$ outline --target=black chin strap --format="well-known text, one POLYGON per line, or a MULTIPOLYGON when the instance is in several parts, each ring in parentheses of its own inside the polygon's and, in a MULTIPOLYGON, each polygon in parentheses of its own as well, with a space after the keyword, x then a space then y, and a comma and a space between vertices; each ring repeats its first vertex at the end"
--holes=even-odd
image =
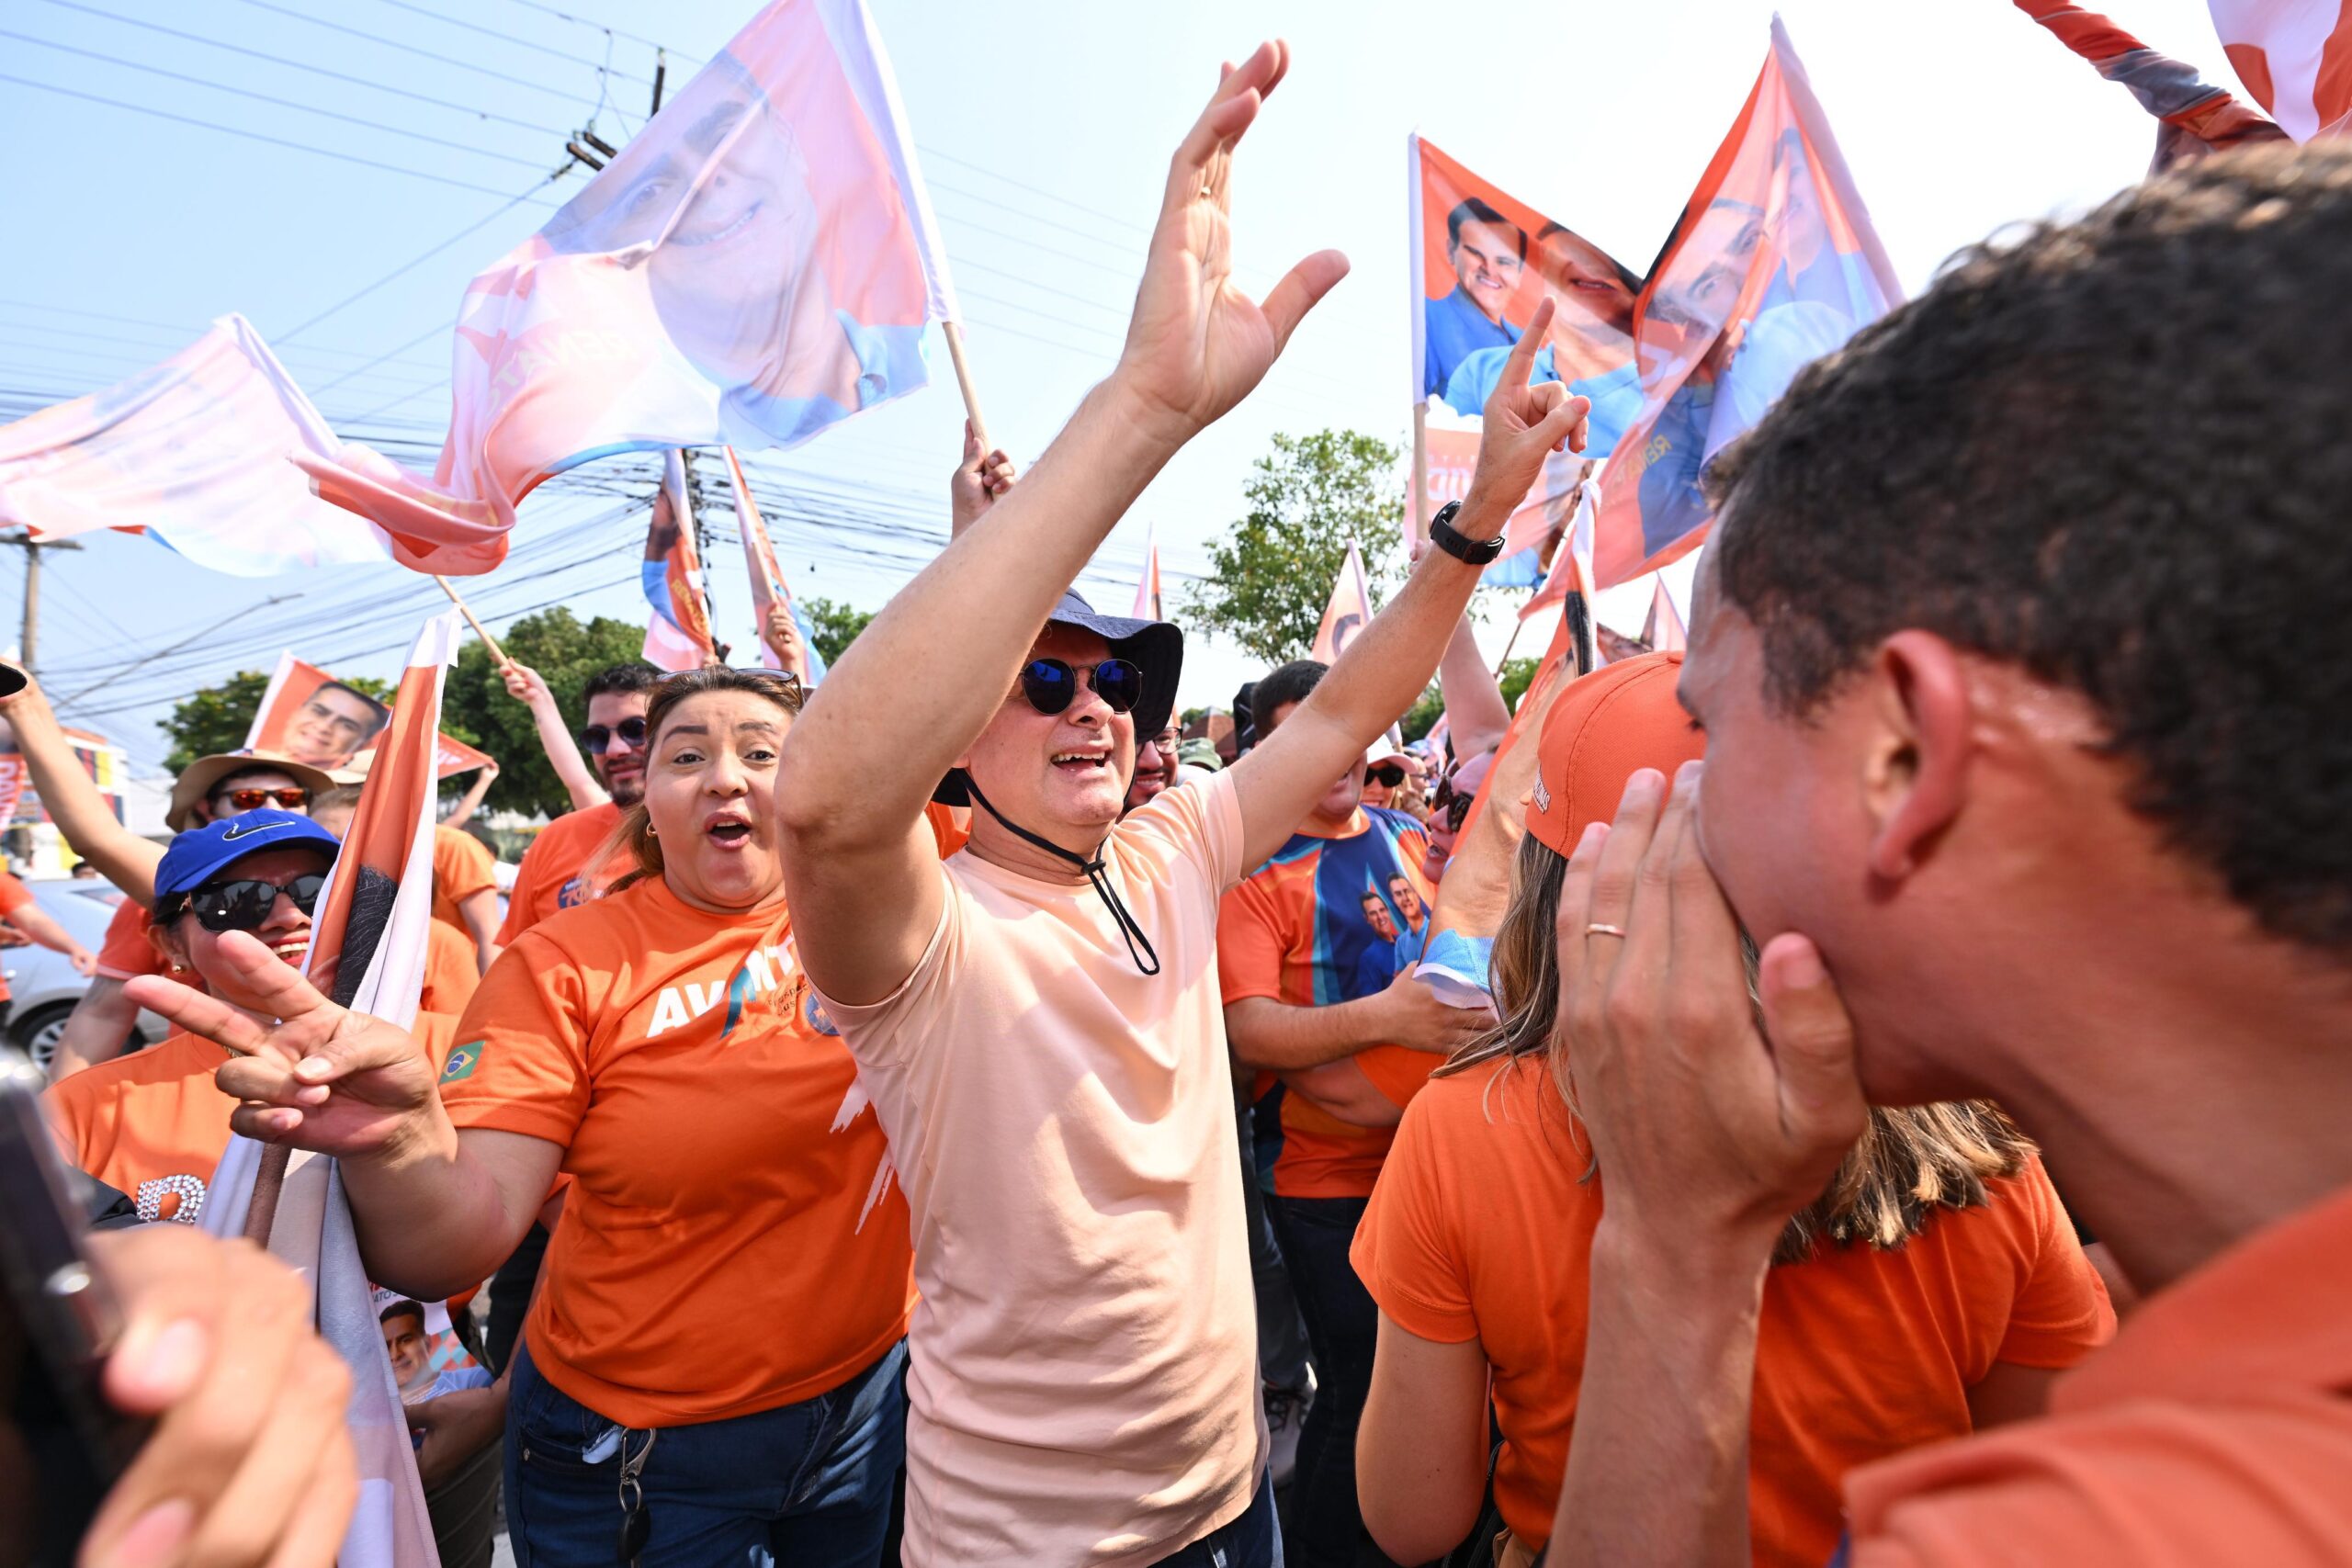
POLYGON ((1051 854, 1082 871, 1114 918, 1128 946, 1131 959, 1143 976, 1158 976, 1160 964, 1146 933, 1117 895, 1105 872, 1105 862, 1098 855, 1091 859, 1073 852, 1006 819, 988 800, 966 771, 963 781, 972 798, 1006 829, 1030 844, 1051 854))

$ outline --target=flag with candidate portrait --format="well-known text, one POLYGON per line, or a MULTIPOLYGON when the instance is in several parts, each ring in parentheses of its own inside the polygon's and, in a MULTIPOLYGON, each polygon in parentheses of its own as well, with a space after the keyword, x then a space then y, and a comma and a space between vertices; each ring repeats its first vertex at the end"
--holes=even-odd
POLYGON ((711 630, 684 455, 674 450, 665 454, 662 481, 653 501, 640 571, 640 586, 651 608, 641 656, 658 668, 675 673, 718 662, 711 630))
POLYGON ((407 564, 435 572, 481 573, 503 559, 518 502, 548 476, 614 453, 700 446, 787 446, 925 384, 924 327, 956 315, 941 248, 883 47, 862 0, 774 0, 536 234, 471 281, 460 308, 453 357, 454 415, 436 468, 423 476, 356 445, 338 461, 298 456, 322 495, 381 525, 407 564))
MULTIPOLYGON (((2161 171, 2177 162, 2245 144, 2286 139, 2286 131, 2224 89, 2203 80, 2193 66, 2154 51, 2104 16, 2063 0, 2014 0, 2019 9, 2094 66, 2102 77, 2126 86, 2159 124, 2151 171, 2161 171)), ((2223 6, 2216 0, 2215 14, 2219 21, 2223 6)), ((2240 62, 2242 77, 2250 67, 2240 62)))
POLYGON ((1601 473, 1593 575, 1604 590, 1652 571, 1699 547, 1713 517, 1700 482, 1708 459, 1757 422, 1805 365, 1838 347, 1902 299, 1900 288, 1785 30, 1776 18, 1765 64, 1736 119, 1679 217, 1636 302, 1633 326, 1642 403, 1601 473))
POLYGON ((787 587, 763 518, 734 447, 724 448, 752 600, 755 626, 765 666, 774 670, 786 668, 763 635, 773 606, 783 604, 797 633, 801 667, 791 671, 811 687, 827 673, 827 662, 816 646, 814 626, 787 587))
POLYGON ((1355 543, 1351 540, 1319 626, 1308 657, 1328 666, 1335 663, 1374 615, 1363 560, 1355 543))

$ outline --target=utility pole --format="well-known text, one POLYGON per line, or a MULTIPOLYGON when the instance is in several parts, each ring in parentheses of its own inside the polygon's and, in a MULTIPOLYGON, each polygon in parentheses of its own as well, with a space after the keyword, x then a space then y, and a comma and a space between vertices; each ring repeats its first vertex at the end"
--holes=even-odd
POLYGON ((28 530, 24 534, 0 538, 0 544, 22 548, 26 553, 26 572, 22 614, 19 655, 22 665, 28 670, 35 670, 39 609, 39 592, 41 551, 46 550, 79 551, 84 547, 71 540, 35 540, 28 530))

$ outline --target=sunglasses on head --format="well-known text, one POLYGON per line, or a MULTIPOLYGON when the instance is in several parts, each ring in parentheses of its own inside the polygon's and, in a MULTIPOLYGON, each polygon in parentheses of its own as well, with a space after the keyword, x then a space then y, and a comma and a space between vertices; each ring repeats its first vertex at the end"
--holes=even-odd
POLYGON ((287 811, 300 811, 307 807, 310 797, 308 790, 298 786, 278 788, 240 787, 220 791, 212 797, 215 803, 225 800, 240 814, 271 805, 287 811))
POLYGON ((591 725, 584 728, 580 737, 583 749, 592 755, 602 756, 607 751, 616 738, 630 747, 640 748, 644 745, 647 734, 645 718, 640 716, 623 719, 616 726, 591 725))
POLYGON ((1367 774, 1368 780, 1392 789, 1401 784, 1406 777, 1405 770, 1396 763, 1382 763, 1371 768, 1367 774))
POLYGON ((184 911, 193 912, 206 930, 217 934, 232 931, 254 931, 266 923, 281 892, 305 915, 311 915, 326 879, 323 874, 302 874, 281 885, 259 879, 244 879, 204 884, 184 895, 168 915, 158 914, 166 922, 184 911))
MULTIPOLYGON (((1069 708, 1077 696, 1081 671, 1058 659, 1044 658, 1030 660, 1021 671, 1021 686, 1028 703, 1040 714, 1057 715, 1069 708)), ((1092 689, 1115 714, 1131 713, 1142 697, 1143 675, 1139 668, 1128 660, 1114 658, 1099 662, 1084 671, 1092 689)))

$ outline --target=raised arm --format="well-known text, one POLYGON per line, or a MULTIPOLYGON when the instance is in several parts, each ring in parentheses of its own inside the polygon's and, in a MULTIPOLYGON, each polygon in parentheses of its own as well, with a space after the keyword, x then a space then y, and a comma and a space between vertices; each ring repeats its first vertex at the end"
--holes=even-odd
POLYGON ((1440 660, 1438 675, 1455 755, 1462 758, 1477 756, 1498 746, 1510 726, 1510 714, 1494 674, 1487 668, 1466 614, 1458 622, 1440 660))
MULTIPOLYGON (((1245 829, 1244 863, 1255 865, 1277 850, 1317 799, 1423 691, 1477 583, 1480 570, 1437 548, 1424 553, 1404 589, 1354 639, 1305 703, 1237 765, 1235 781, 1245 829)), ((1529 384, 1534 349, 1549 321, 1553 305, 1546 299, 1510 354, 1487 405, 1473 485, 1453 525, 1474 541, 1498 536, 1548 452, 1559 445, 1581 450, 1587 400, 1569 397, 1559 383, 1529 384)))
POLYGON ((536 671, 509 660, 500 670, 510 695, 526 704, 532 712, 540 741, 552 767, 577 811, 607 803, 610 797, 582 757, 549 689, 536 671))
POLYGON ((477 770, 475 780, 465 793, 443 825, 454 830, 462 829, 480 807, 489 789, 499 776, 500 769, 494 760, 477 770))
POLYGON ((29 679, 24 690, 0 705, 0 714, 11 721, 32 787, 70 845, 128 896, 146 907, 153 903, 153 876, 163 856, 161 848, 128 829, 117 818, 76 758, 39 683, 29 679))
POLYGON ((393 1024, 335 1006, 249 933, 222 935, 218 953, 279 1023, 264 1024, 211 997, 155 976, 135 978, 126 987, 132 999, 231 1052, 232 1059, 215 1075, 220 1089, 241 1101, 231 1126, 247 1136, 336 1156, 370 1279, 420 1300, 440 1300, 477 1285, 499 1266, 527 1231, 555 1177, 562 1151, 553 1142, 515 1134, 454 1127, 437 1095, 432 1061, 421 1041, 393 1024))
POLYGON ((1052 607, 1136 496, 1178 448, 1255 387, 1307 310, 1346 271, 1343 257, 1322 252, 1297 265, 1258 307, 1232 284, 1227 206, 1234 148, 1286 69, 1287 49, 1272 42, 1229 71, 1173 158, 1125 348, 1114 374, 1091 392, 1062 433, 1025 475, 890 602, 832 670, 786 738, 783 766, 790 786, 778 792, 783 854, 803 960, 820 989, 851 1005, 879 1000, 910 973, 937 919, 942 892, 933 838, 922 818, 929 795, 1012 692, 1020 661, 1052 607))
POLYGON ((96 973, 96 956, 74 938, 54 919, 34 903, 28 902, 6 915, 6 921, 33 942, 68 955, 76 973, 87 978, 96 973))

